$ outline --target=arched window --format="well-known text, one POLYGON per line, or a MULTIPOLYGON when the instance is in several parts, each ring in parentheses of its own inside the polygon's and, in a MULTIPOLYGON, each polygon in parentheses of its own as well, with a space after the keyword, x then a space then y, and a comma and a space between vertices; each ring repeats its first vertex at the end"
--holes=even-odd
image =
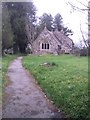
POLYGON ((49 44, 47 44, 47 49, 49 49, 49 44))
POLYGON ((47 49, 47 44, 45 42, 45 49, 47 49))
POLYGON ((42 43, 42 49, 49 49, 49 44, 45 43, 42 43))
POLYGON ((42 42, 42 49, 44 49, 44 44, 42 42))

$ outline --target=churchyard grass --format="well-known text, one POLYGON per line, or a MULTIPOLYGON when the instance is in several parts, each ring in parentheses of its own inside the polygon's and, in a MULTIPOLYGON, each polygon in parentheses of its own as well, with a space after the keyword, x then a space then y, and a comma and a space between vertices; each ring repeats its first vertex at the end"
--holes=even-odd
POLYGON ((60 110, 61 111, 68 117, 75 118, 83 119, 84 117, 84 120, 90 117, 88 110, 88 57, 78 57, 71 55, 64 55, 56 56, 50 55, 38 56, 30 55, 28 56, 24 56, 22 62, 23 62, 23 66, 34 76, 38 83, 41 87, 47 96, 60 110))

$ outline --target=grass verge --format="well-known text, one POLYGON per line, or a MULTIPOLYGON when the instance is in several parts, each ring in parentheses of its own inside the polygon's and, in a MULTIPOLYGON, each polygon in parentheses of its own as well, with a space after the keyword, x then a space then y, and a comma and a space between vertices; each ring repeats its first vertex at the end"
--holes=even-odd
POLYGON ((84 120, 90 118, 90 115, 88 111, 88 58, 86 57, 77 57, 70 55, 52 56, 53 55, 39 56, 34 56, 30 55, 32 56, 24 56, 23 59, 23 65, 26 69, 30 71, 31 73, 35 78, 38 82, 38 83, 46 94, 49 99, 53 101, 56 106, 69 117, 74 118, 78 118, 82 120, 84 117, 84 120))
POLYGON ((15 59, 17 56, 18 55, 5 55, 7 56, 3 56, 2 59, 2 87, 3 91, 2 89, 3 102, 3 104, 7 95, 5 93, 5 88, 9 83, 10 85, 10 82, 8 78, 7 73, 8 67, 11 61, 15 59))
POLYGON ((2 103, 2 68, 1 70, 2 64, 2 58, 0 56, 0 117, 1 119, 1 115, 2 103))
POLYGON ((7 79, 7 70, 10 63, 10 62, 16 58, 16 55, 7 55, 3 57, 2 58, 2 83, 3 87, 7 85, 9 81, 7 79))

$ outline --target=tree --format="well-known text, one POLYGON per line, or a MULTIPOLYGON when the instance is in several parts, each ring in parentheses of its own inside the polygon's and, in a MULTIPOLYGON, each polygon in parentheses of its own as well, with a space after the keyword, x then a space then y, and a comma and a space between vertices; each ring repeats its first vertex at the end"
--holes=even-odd
POLYGON ((45 26, 46 26, 46 28, 50 31, 55 31, 55 29, 59 29, 57 30, 60 31, 63 29, 65 35, 68 36, 73 34, 71 30, 69 29, 67 28, 69 27, 64 27, 63 23, 63 19, 61 15, 58 13, 56 14, 54 18, 53 18, 51 14, 44 13, 39 19, 39 23, 37 25, 36 23, 35 30, 35 40, 37 38, 40 33, 41 33, 45 26))
POLYGON ((73 11, 73 12, 77 10, 82 13, 84 13, 84 11, 88 11, 88 4, 89 0, 78 1, 80 0, 72 1, 70 2, 69 0, 65 0, 65 3, 71 7, 73 11))
POLYGON ((36 8, 33 3, 34 2, 30 2, 27 8, 27 4, 26 7, 27 11, 26 22, 26 29, 28 38, 28 42, 32 47, 32 44, 35 39, 35 28, 37 19, 36 18, 36 8))
POLYGON ((88 45, 88 40, 86 40, 86 37, 85 39, 84 34, 81 27, 81 22, 80 24, 80 30, 83 40, 85 47, 88 48, 89 44, 88 45))
POLYGON ((51 14, 44 13, 41 17, 38 17, 38 21, 40 22, 36 23, 36 25, 34 27, 34 41, 36 39, 43 30, 45 27, 46 25, 46 28, 50 31, 54 30, 53 29, 53 18, 51 14))
POLYGON ((2 54, 4 50, 4 49, 8 49, 8 48, 13 46, 13 36, 14 38, 12 31, 10 22, 10 18, 7 7, 5 3, 2 3, 2 54))
POLYGON ((57 31, 61 31, 63 27, 63 23, 62 19, 63 19, 61 15, 58 13, 57 13, 54 18, 54 28, 57 29, 59 30, 57 31))
MULTIPOLYGON (((77 11, 80 12, 81 14, 87 15, 88 12, 88 20, 86 20, 86 26, 88 24, 88 29, 90 29, 90 25, 88 23, 90 23, 89 21, 90 21, 90 3, 89 0, 78 1, 80 0, 72 1, 71 3, 70 1, 67 0, 67 1, 65 1, 67 5, 70 6, 73 13, 74 11, 77 11), (87 23, 87 22, 89 22, 87 23)), ((83 41, 84 45, 88 48, 90 47, 90 40, 89 37, 87 39, 86 36, 89 36, 87 35, 88 33, 86 34, 83 29, 81 28, 81 22, 80 22, 80 32, 81 32, 82 38, 83 40, 82 41, 83 41)))
POLYGON ((46 26, 49 31, 52 31, 53 25, 52 27, 53 23, 53 18, 51 14, 44 13, 40 18, 40 23, 39 23, 42 29, 46 26))
POLYGON ((71 31, 68 27, 63 27, 64 35, 69 36, 69 35, 73 35, 72 29, 71 31))
POLYGON ((26 53, 26 49, 28 42, 28 36, 26 27, 27 23, 27 21, 33 22, 34 17, 35 15, 35 11, 34 6, 32 2, 26 3, 28 2, 8 2, 7 4, 6 2, 9 12, 10 16, 10 20, 12 28, 12 29, 14 36, 14 48, 19 48, 19 52, 24 53, 26 53))
POLYGON ((63 23, 63 19, 61 15, 58 13, 57 13, 54 18, 54 23, 53 21, 54 25, 54 28, 57 29, 59 30, 57 31, 61 31, 63 28, 64 34, 64 35, 69 36, 69 35, 73 35, 72 29, 71 31, 68 27, 64 27, 63 23))

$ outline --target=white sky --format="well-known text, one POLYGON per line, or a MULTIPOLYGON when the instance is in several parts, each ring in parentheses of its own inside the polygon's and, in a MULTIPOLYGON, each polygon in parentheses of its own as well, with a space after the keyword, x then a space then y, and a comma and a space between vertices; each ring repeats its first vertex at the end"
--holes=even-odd
MULTIPOLYGON (((84 13, 77 11, 73 11, 73 10, 70 5, 67 5, 66 2, 68 2, 68 1, 76 6, 80 8, 86 8, 83 5, 78 3, 77 1, 84 3, 86 5, 88 4, 88 0, 33 0, 34 3, 37 9, 37 16, 41 16, 44 12, 52 14, 52 16, 57 15, 55 14, 60 13, 62 15, 64 24, 68 27, 69 27, 70 30, 71 28, 74 33, 73 37, 72 35, 71 37, 75 43, 78 43, 81 39, 82 41, 82 37, 80 31, 80 20, 81 22, 81 26, 84 33, 87 32, 87 27, 88 29, 86 22, 87 24, 87 12, 85 13, 84 11, 84 13)), ((86 35, 85 36, 86 38, 86 35)))

